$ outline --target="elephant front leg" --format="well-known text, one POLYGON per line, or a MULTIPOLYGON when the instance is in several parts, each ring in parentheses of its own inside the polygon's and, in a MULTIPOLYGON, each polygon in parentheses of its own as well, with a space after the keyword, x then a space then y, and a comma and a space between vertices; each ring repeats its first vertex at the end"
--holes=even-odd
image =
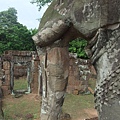
POLYGON ((51 81, 48 81, 47 90, 47 96, 42 96, 42 101, 41 116, 41 120, 58 120, 60 116, 62 110, 61 109, 64 101, 65 95, 65 88, 67 83, 67 79, 64 79, 60 80, 60 78, 54 77, 53 76, 51 77, 50 75, 49 80, 51 81))
POLYGON ((45 60, 48 61, 44 63, 46 63, 46 67, 44 69, 42 73, 43 83, 43 94, 42 99, 41 116, 41 120, 59 120, 60 115, 62 110, 62 106, 64 101, 65 96, 65 92, 67 84, 68 78, 68 70, 69 62, 68 53, 66 48, 62 48, 56 47, 47 52, 47 56, 45 60), (63 56, 65 57, 62 57, 63 56))

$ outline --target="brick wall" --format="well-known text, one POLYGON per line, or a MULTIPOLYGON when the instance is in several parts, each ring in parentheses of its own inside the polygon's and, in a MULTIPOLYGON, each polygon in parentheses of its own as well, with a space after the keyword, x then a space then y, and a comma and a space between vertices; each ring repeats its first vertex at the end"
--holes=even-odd
POLYGON ((96 73, 93 66, 91 65, 90 60, 86 60, 77 58, 76 57, 74 54, 70 54, 69 69, 69 73, 68 82, 67 91, 68 93, 79 94, 79 92, 87 92, 88 85, 88 81, 95 75, 96 75, 96 73))
MULTIPOLYGON (((95 77, 96 73, 93 66, 90 64, 90 60, 85 60, 76 58, 76 55, 72 54, 70 54, 69 67, 69 74, 68 81, 67 92, 70 93, 79 94, 79 92, 87 92, 88 82, 94 75, 95 77)), ((5 83, 3 83, 4 91, 5 94, 8 94, 10 91, 10 59, 14 59, 16 63, 17 60, 23 62, 31 61, 32 65, 32 80, 31 84, 32 92, 34 93, 38 93, 39 83, 38 84, 39 70, 39 58, 35 55, 33 55, 27 51, 18 51, 18 54, 17 51, 7 51, 5 55, 6 55, 6 59, 4 56, 4 61, 2 65, 5 72, 5 83)), ((16 77, 26 76, 27 74, 26 67, 28 66, 24 66, 24 64, 19 66, 18 64, 15 64, 14 69, 14 77, 18 78, 16 77)))

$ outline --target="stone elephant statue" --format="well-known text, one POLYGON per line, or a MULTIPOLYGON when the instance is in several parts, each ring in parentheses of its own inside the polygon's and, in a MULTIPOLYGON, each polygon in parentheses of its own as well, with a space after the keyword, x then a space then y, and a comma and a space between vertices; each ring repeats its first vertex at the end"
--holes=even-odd
POLYGON ((95 100, 95 107, 99 114, 99 120, 120 120, 120 114, 119 116, 120 106, 120 78, 119 80, 120 72, 120 1, 118 0, 61 0, 54 0, 48 8, 42 18, 39 26, 39 30, 37 34, 33 38, 34 42, 36 45, 37 51, 40 59, 41 71, 42 71, 43 87, 42 105, 41 112, 41 120, 60 120, 61 108, 64 101, 65 91, 67 84, 69 60, 68 51, 68 45, 69 41, 79 37, 84 38, 88 41, 88 45, 86 48, 86 52, 90 58, 97 72, 97 79, 95 93, 94 92, 95 100))

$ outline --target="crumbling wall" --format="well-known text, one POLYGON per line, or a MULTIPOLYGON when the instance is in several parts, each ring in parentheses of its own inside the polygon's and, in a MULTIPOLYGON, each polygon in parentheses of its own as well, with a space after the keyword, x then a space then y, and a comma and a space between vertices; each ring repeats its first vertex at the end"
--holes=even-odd
MULTIPOLYGON (((42 87, 42 82, 40 78, 39 71, 40 67, 39 64, 40 62, 38 56, 36 55, 35 54, 30 56, 30 53, 28 51, 24 52, 18 51, 7 51, 4 53, 3 60, 4 58, 3 65, 2 63, 3 69, 5 74, 4 75, 5 78, 3 84, 4 95, 6 95, 10 93, 10 64, 11 58, 13 62, 18 60, 18 63, 15 62, 14 67, 14 71, 13 69, 14 75, 14 79, 25 78, 27 77, 27 65, 23 63, 28 61, 26 60, 28 59, 32 64, 32 73, 31 89, 32 93, 36 93, 40 94, 41 90, 42 90, 41 85, 42 87), (12 58, 10 56, 14 56, 12 58), (23 64, 20 64, 21 62, 23 64), (26 56, 28 55, 29 57, 26 56), (20 63, 19 62, 20 60, 20 63)), ((96 73, 91 72, 91 69, 92 65, 90 64, 90 60, 85 60, 77 58, 76 57, 74 54, 70 53, 69 56, 69 75, 68 80, 67 91, 68 93, 78 94, 78 92, 83 91, 85 92, 87 90, 88 84, 89 79, 93 76, 91 75, 96 73), (76 90, 76 93, 75 92, 76 90)))
POLYGON ((88 90, 89 82, 92 78, 97 79, 95 78, 96 74, 95 70, 91 63, 89 59, 84 60, 86 59, 75 58, 77 57, 73 54, 68 55, 70 56, 69 67, 69 75, 68 79, 67 92, 69 93, 78 94, 82 92, 87 92, 88 90))
POLYGON ((7 95, 11 93, 11 86, 15 85, 14 84, 14 79, 23 77, 27 79, 27 74, 31 75, 29 76, 30 81, 29 79, 28 83, 31 84, 32 84, 32 88, 34 91, 34 93, 37 93, 38 91, 36 86, 38 86, 38 66, 39 62, 36 58, 37 55, 36 55, 35 51, 15 51, 9 50, 11 51, 5 51, 3 55, 2 56, 2 68, 4 71, 4 80, 2 84, 2 88, 3 88, 4 95, 7 95), (32 71, 29 71, 30 69, 32 71), (29 74, 28 72, 29 72, 31 73, 29 74), (13 69, 12 67, 13 64, 13 69), (30 77, 31 76, 32 74, 32 77, 30 77))

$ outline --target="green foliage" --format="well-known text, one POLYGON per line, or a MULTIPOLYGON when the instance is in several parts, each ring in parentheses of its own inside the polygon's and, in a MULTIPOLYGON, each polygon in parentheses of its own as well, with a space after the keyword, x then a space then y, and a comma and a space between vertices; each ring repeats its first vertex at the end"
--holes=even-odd
POLYGON ((32 41, 32 36, 38 31, 35 29, 28 30, 26 26, 24 26, 18 22, 17 21, 17 10, 16 12, 15 8, 9 8, 8 10, 0 12, 0 54, 1 54, 6 50, 35 50, 35 46, 33 40, 32 41))
POLYGON ((87 47, 87 41, 83 39, 78 38, 74 40, 69 43, 69 52, 76 53, 77 53, 77 57, 80 58, 84 58, 84 59, 88 58, 86 54, 84 49, 85 47, 86 45, 87 47))
POLYGON ((10 27, 15 24, 17 24, 17 10, 14 8, 9 8, 8 10, 0 12, 0 29, 3 28, 4 29, 10 27))
POLYGON ((34 4, 36 3, 38 8, 39 8, 39 12, 40 11, 42 7, 49 3, 53 1, 54 0, 31 0, 31 3, 34 4))

